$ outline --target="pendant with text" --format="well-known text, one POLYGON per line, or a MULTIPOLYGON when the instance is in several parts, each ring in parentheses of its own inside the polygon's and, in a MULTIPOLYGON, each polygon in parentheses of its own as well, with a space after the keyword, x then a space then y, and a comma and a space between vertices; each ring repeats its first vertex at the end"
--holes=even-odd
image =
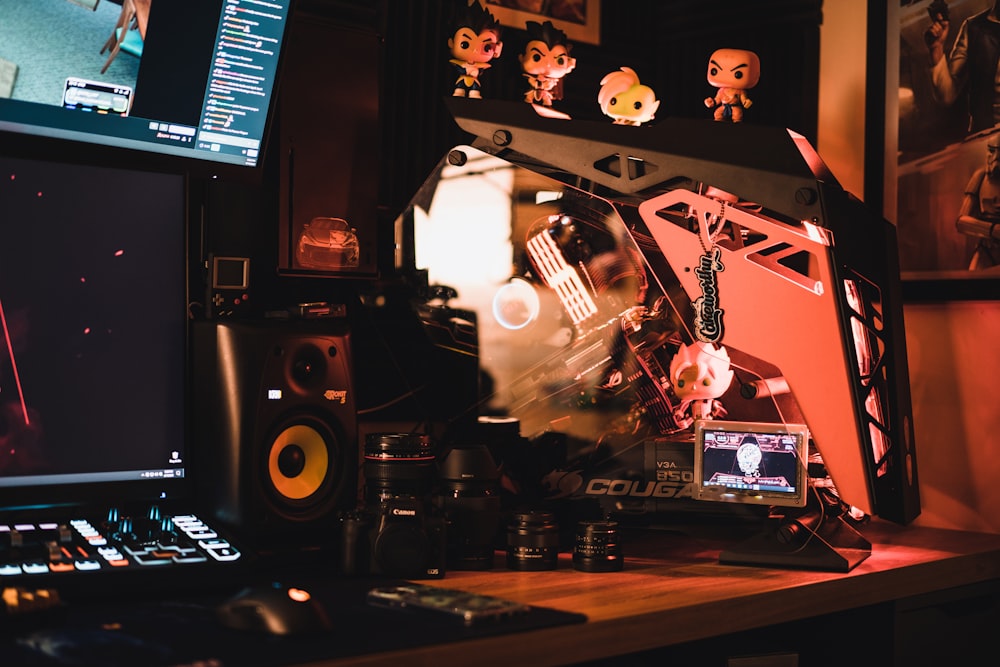
POLYGON ((721 261, 721 250, 718 246, 714 246, 700 257, 698 265, 693 271, 698 278, 702 295, 693 302, 695 314, 694 320, 695 336, 699 341, 715 343, 721 339, 724 331, 723 322, 724 311, 719 307, 718 285, 716 274, 726 269, 721 261))

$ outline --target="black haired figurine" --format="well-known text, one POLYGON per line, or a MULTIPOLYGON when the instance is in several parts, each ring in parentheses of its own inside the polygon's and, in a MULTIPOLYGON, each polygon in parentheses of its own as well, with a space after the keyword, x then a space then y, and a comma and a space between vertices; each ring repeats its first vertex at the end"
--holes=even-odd
POLYGON ((459 0, 459 7, 454 25, 455 29, 448 41, 448 46, 452 57, 450 61, 457 73, 453 96, 481 98, 480 72, 490 67, 490 61, 500 56, 502 49, 500 25, 492 14, 476 0, 459 0))
POLYGON ((528 21, 526 25, 528 40, 523 53, 519 57, 522 69, 529 84, 529 89, 525 94, 525 102, 551 107, 553 100, 562 99, 562 78, 576 67, 576 59, 570 56, 571 46, 564 31, 555 27, 551 21, 540 22, 528 21))

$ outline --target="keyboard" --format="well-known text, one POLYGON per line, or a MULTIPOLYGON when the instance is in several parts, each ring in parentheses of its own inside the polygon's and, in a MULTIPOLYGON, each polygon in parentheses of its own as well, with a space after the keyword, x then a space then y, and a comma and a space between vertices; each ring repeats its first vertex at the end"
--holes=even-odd
POLYGON ((31 520, 10 520, 0 515, 0 587, 27 586, 38 588, 76 589, 112 592, 117 584, 133 587, 135 579, 172 586, 186 579, 193 581, 205 571, 215 572, 226 565, 234 569, 248 559, 239 547, 194 514, 163 514, 154 506, 136 519, 113 508, 100 518, 85 515, 31 520))

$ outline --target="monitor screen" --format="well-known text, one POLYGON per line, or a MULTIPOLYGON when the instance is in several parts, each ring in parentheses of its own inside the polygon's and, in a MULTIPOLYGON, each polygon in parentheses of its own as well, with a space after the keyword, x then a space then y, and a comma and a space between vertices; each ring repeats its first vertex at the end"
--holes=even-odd
POLYGON ((23 157, 37 157, 44 147, 61 160, 73 154, 87 162, 148 169, 189 171, 206 175, 237 173, 248 176, 258 173, 273 103, 282 45, 289 24, 291 0, 65 0, 26 3, 15 0, 0 0, 0 137, 7 152, 18 146, 31 151, 23 157))
POLYGON ((187 468, 185 399, 186 347, 185 176, 0 157, 0 509, 69 503, 144 501, 184 496, 187 468))
POLYGON ((702 500, 800 507, 806 505, 807 495, 808 430, 804 425, 794 424, 758 423, 715 420, 696 420, 695 425, 695 499, 702 500))

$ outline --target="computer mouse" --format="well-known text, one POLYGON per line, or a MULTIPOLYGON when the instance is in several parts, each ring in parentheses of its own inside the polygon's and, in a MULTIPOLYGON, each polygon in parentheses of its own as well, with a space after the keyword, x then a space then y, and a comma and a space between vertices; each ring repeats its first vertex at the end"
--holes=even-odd
POLYGON ((332 629, 330 618, 322 604, 315 600, 308 590, 275 582, 249 586, 216 606, 215 614, 220 623, 226 627, 239 630, 264 634, 285 635, 324 632, 332 629))

